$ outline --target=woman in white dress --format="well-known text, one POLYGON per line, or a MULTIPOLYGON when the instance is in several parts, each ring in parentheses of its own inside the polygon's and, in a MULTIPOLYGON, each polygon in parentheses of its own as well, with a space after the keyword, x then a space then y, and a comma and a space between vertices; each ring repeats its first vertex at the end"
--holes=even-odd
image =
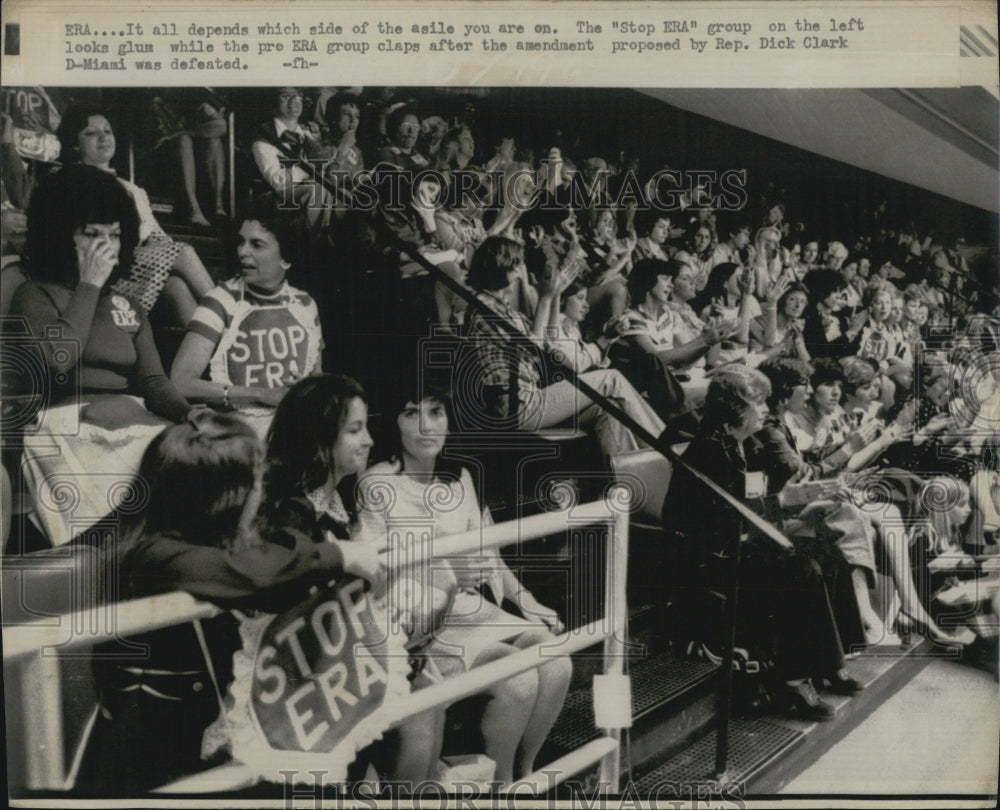
MULTIPOLYGON (((399 408, 384 409, 386 414, 396 415, 388 429, 395 441, 391 460, 374 465, 360 481, 361 523, 368 539, 388 540, 393 554, 402 554, 413 542, 480 529, 490 523, 489 513, 481 509, 470 470, 448 460, 443 453, 448 433, 447 395, 424 390, 404 400, 399 408)), ((413 639, 426 631, 431 638, 425 650, 430 669, 448 678, 530 646, 550 641, 565 628, 554 611, 538 603, 494 550, 479 556, 463 556, 449 559, 458 581, 459 593, 436 629, 411 626, 413 639), (506 612, 501 606, 506 602, 514 605, 521 615, 506 612)), ((496 684, 488 690, 489 700, 480 723, 486 754, 496 762, 495 780, 507 785, 533 771, 536 757, 562 706, 572 673, 569 658, 551 656, 546 664, 496 684)))

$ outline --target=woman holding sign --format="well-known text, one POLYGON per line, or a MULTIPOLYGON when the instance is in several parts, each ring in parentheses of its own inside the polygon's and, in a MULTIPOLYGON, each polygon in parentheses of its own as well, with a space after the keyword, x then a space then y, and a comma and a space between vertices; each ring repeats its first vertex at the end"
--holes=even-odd
MULTIPOLYGON (((409 535, 432 538, 479 529, 490 524, 489 512, 481 509, 469 470, 442 456, 449 430, 448 395, 424 382, 399 388, 398 407, 387 408, 392 447, 390 460, 373 466, 360 482, 361 516, 365 536, 382 544, 388 539, 391 554, 404 556, 409 535)), ((458 594, 436 629, 430 629, 431 642, 425 649, 431 673, 449 677, 537 644, 550 642, 565 629, 555 611, 540 604, 528 589, 524 587, 496 551, 490 550, 480 557, 464 556, 430 562, 429 575, 450 562, 458 581, 458 594), (506 603, 516 606, 519 614, 509 613, 500 607, 506 603)), ((535 760, 562 707, 572 672, 569 657, 549 655, 544 665, 495 684, 488 689, 489 700, 480 722, 485 752, 496 764, 494 779, 506 785, 533 772, 535 760)))
POLYGON ((321 370, 322 338, 317 307, 310 295, 287 284, 286 277, 297 256, 297 249, 307 242, 302 221, 295 212, 276 209, 263 200, 252 207, 240 227, 237 251, 241 274, 215 287, 207 294, 193 316, 171 370, 171 379, 180 391, 192 399, 225 409, 236 409, 264 436, 274 410, 288 389, 295 381, 321 370))

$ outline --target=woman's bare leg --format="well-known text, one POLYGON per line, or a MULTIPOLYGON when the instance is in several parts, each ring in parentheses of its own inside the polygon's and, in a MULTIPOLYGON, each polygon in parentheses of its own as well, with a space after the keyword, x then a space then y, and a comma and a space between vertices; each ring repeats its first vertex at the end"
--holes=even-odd
POLYGON ((441 752, 445 723, 445 710, 435 709, 415 716, 396 729, 398 744, 389 777, 392 781, 401 782, 412 787, 421 783, 429 778, 441 752))
POLYGON ((852 584, 859 610, 861 620, 866 637, 869 642, 879 641, 884 635, 884 624, 872 607, 871 598, 866 570, 859 566, 853 566, 851 570, 852 584))
POLYGON ((222 138, 216 137, 207 140, 206 164, 208 171, 208 175, 215 201, 215 213, 219 216, 227 216, 223 195, 225 186, 226 158, 222 138))
POLYGON ((902 517, 897 507, 888 504, 881 515, 873 517, 872 521, 879 530, 886 553, 887 565, 899 599, 901 610, 917 621, 925 622, 933 634, 941 635, 941 632, 923 606, 911 573, 909 540, 904 529, 902 517))
POLYGON ((178 276, 171 275, 167 280, 159 297, 167 304, 171 324, 182 327, 186 327, 197 307, 197 302, 192 294, 189 286, 178 276))
MULTIPOLYGON (((538 676, 537 697, 529 720, 523 735, 516 762, 516 778, 523 778, 534 771, 536 758, 562 708, 572 675, 572 663, 567 655, 551 659, 537 670, 538 676)), ((553 636, 549 632, 540 630, 522 634, 513 644, 521 649, 552 640, 553 636)))
POLYGON ((202 212, 197 199, 196 186, 196 167, 192 140, 191 136, 185 133, 178 136, 178 151, 181 167, 184 190, 190 209, 190 220, 193 225, 206 226, 210 224, 202 212))
POLYGON ((187 284, 195 301, 198 301, 215 286, 211 276, 208 272, 197 253, 192 246, 185 244, 182 250, 175 259, 172 270, 172 274, 178 277, 187 284))
MULTIPOLYGON (((501 783, 501 788, 513 782, 516 756, 537 699, 539 678, 533 669, 495 684, 488 691, 490 699, 483 714, 480 726, 484 741, 485 753, 496 763, 495 780, 501 783)), ((504 644, 497 644, 478 657, 474 665, 479 666, 512 653, 517 648, 504 644)))

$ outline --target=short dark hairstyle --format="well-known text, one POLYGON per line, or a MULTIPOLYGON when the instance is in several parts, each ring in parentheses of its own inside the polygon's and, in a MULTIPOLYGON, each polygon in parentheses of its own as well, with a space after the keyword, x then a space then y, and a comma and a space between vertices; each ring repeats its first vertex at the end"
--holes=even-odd
POLYGON ((823 357, 815 360, 813 364, 813 371, 810 380, 814 388, 824 384, 840 383, 842 386, 845 379, 844 371, 840 364, 835 358, 823 357))
POLYGON ((360 110, 362 106, 360 98, 357 94, 345 91, 339 91, 335 95, 328 99, 324 108, 324 116, 328 124, 330 123, 330 115, 337 114, 342 107, 349 106, 354 106, 360 110))
POLYGON ((813 372, 813 368, 808 362, 795 358, 777 358, 765 362, 757 368, 767 377, 771 385, 771 393, 766 402, 772 411, 781 402, 790 398, 794 388, 810 383, 810 378, 813 372))
POLYGON ((257 221, 276 238, 280 249, 281 257, 299 271, 303 271, 302 263, 308 259, 313 238, 310 233, 305 211, 295 208, 285 208, 280 206, 277 196, 269 193, 252 198, 233 220, 233 225, 238 229, 244 221, 257 221))
POLYGON ((138 243, 139 221, 134 201, 115 176, 99 168, 77 163, 65 167, 46 178, 32 196, 27 213, 28 229, 26 244, 31 278, 36 281, 53 283, 75 288, 79 281, 79 268, 73 237, 77 230, 88 225, 120 223, 121 237, 118 266, 104 285, 109 287, 131 267, 135 248, 138 243))
POLYGON ((385 120, 386 135, 391 139, 407 116, 413 116, 420 120, 416 107, 410 104, 404 104, 390 111, 385 120))
POLYGON ((722 262, 711 269, 705 286, 701 292, 697 295, 692 304, 696 312, 700 312, 716 298, 726 298, 725 286, 735 274, 741 270, 740 265, 732 262, 722 262))
POLYGON ((658 221, 662 219, 672 222, 672 216, 670 212, 659 210, 651 206, 637 209, 634 220, 637 235, 641 237, 648 236, 658 221))
POLYGON ((60 121, 56 134, 60 142, 60 161, 65 165, 80 162, 80 157, 78 139, 79 135, 88 125, 90 117, 99 116, 106 118, 112 126, 112 131, 116 129, 114 119, 104 108, 91 104, 71 104, 67 108, 60 121))
MULTIPOLYGON (((439 402, 444 406, 449 422, 449 435, 456 425, 451 388, 451 371, 424 368, 418 363, 409 362, 405 368, 401 368, 390 391, 379 401, 379 410, 381 415, 379 436, 376 443, 380 458, 400 464, 401 470, 405 468, 401 435, 398 418, 410 402, 417 404, 429 400, 439 402)), ((434 474, 437 479, 447 481, 459 479, 464 465, 457 459, 447 457, 447 442, 435 462, 434 474)))
POLYGON ((811 303, 821 302, 831 294, 846 289, 847 283, 838 271, 822 268, 813 271, 806 276, 806 285, 809 290, 811 303))
POLYGON ((588 289, 586 285, 578 279, 576 279, 567 286, 560 294, 560 309, 564 306, 566 301, 571 297, 579 293, 588 289))
POLYGON ((339 374, 321 374, 304 378, 290 388, 277 407, 267 438, 266 468, 264 478, 264 505, 268 509, 288 498, 301 497, 323 485, 331 473, 330 453, 344 424, 351 400, 359 398, 367 402, 364 388, 353 378, 339 374))
MULTIPOLYGON (((628 277, 627 284, 632 305, 636 306, 644 301, 647 294, 656 286, 659 275, 671 276, 670 263, 659 259, 647 258, 636 263, 628 277)), ((677 276, 675 271, 672 276, 677 276)))
POLYGON ((523 245, 513 240, 498 236, 493 236, 486 239, 476 250, 470 263, 468 282, 474 290, 493 292, 506 288, 509 284, 508 274, 518 266, 524 259, 523 245))

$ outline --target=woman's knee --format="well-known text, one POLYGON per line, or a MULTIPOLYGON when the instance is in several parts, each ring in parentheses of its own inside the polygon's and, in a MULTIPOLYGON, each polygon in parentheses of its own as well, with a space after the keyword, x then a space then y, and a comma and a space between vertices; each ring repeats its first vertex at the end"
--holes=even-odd
POLYGON ((533 669, 514 676, 498 683, 496 687, 495 695, 509 700, 525 707, 533 707, 538 693, 539 680, 537 671, 533 669))
POLYGON ((549 688, 554 688, 565 689, 568 685, 572 676, 572 662, 569 656, 564 655, 549 661, 540 668, 539 673, 540 679, 544 678, 549 688))

